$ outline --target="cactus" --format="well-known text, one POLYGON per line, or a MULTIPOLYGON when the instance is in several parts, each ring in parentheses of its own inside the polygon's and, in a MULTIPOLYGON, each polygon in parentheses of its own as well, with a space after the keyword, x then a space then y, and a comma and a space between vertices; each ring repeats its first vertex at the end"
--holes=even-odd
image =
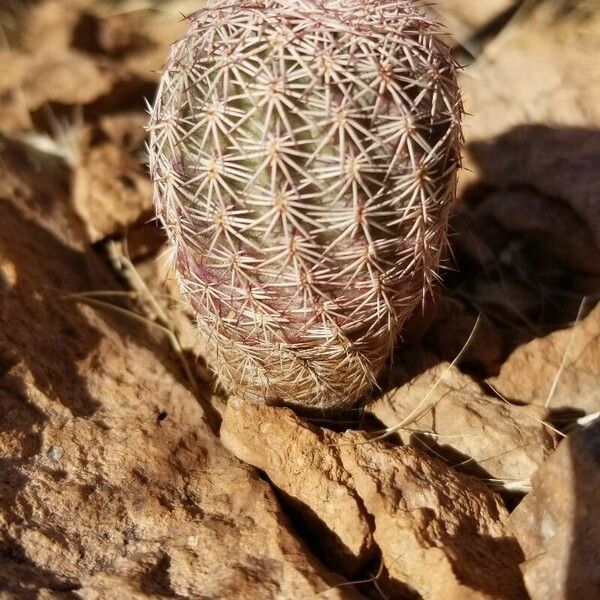
POLYGON ((217 0, 190 16, 191 28, 173 47, 162 78, 150 122, 150 169, 154 182, 156 213, 166 229, 179 282, 194 310, 209 360, 226 387, 237 395, 256 402, 297 404, 317 408, 349 407, 368 395, 397 340, 404 322, 432 286, 447 239, 447 223, 455 192, 455 176, 460 157, 462 107, 456 80, 457 67, 439 34, 439 28, 410 1, 342 0, 217 0))

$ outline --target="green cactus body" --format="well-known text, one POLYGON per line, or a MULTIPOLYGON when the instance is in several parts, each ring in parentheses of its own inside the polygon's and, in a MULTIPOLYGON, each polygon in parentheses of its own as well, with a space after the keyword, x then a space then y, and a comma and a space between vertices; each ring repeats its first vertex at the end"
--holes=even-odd
POLYGON ((191 16, 189 33, 174 46, 164 72, 151 120, 150 167, 154 182, 157 213, 167 231, 180 284, 195 311, 210 362, 227 388, 250 401, 283 402, 321 408, 350 406, 366 396, 393 348, 404 322, 432 285, 447 238, 447 223, 455 192, 455 173, 459 162, 461 106, 455 65, 434 24, 409 2, 268 0, 227 2, 219 0, 191 16))

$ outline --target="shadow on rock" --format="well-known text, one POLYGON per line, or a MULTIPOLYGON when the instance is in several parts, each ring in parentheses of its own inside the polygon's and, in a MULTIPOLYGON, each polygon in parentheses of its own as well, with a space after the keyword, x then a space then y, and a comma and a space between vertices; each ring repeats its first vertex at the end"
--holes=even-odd
POLYGON ((600 185, 600 131, 580 128, 550 128, 542 126, 520 126, 495 139, 471 144, 467 151, 479 174, 479 181, 465 191, 451 222, 450 237, 453 259, 443 281, 444 293, 434 301, 430 316, 417 317, 427 325, 420 341, 443 360, 453 361, 469 336, 479 314, 479 326, 461 363, 462 368, 482 377, 495 376, 505 359, 517 346, 570 325, 576 319, 584 296, 589 299, 587 306, 590 311, 600 294, 600 202, 598 196, 600 185))
POLYGON ((89 395, 84 379, 78 375, 78 364, 98 343, 99 335, 77 308, 65 301, 61 295, 95 288, 99 283, 91 278, 94 270, 90 256, 69 249, 56 240, 51 233, 32 222, 22 218, 17 209, 7 202, 0 201, 0 221, 2 225, 0 245, 5 271, 10 270, 11 281, 5 281, 0 294, 0 342, 22 361, 32 374, 39 389, 68 408, 74 416, 91 416, 98 407, 98 402, 89 395))
POLYGON ((510 516, 510 525, 523 550, 525 561, 520 565, 531 600, 544 600, 548 598, 559 598, 565 600, 576 600, 584 598, 596 598, 600 589, 600 572, 598 568, 600 539, 600 514, 597 497, 600 486, 600 420, 596 420, 593 424, 568 436, 561 444, 556 451, 532 478, 532 490, 510 516))

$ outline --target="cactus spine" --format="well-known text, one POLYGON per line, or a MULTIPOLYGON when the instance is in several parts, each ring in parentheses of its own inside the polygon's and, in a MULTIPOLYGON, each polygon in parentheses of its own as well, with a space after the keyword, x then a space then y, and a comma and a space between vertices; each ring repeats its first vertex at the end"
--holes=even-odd
POLYGON ((154 182, 156 211, 167 232, 181 286, 195 310, 209 359, 225 385, 236 394, 257 402, 284 402, 322 408, 351 406, 372 388, 399 335, 403 323, 432 285, 447 238, 447 222, 455 191, 455 174, 459 162, 461 102, 456 81, 456 66, 435 25, 409 1, 343 0, 216 0, 191 16, 188 34, 174 45, 163 75, 151 118, 150 167, 154 182))

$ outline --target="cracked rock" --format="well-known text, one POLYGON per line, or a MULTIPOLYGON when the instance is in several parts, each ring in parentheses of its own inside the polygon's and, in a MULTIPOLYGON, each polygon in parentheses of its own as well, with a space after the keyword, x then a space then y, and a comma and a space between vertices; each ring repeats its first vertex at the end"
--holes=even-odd
POLYGON ((505 524, 508 514, 499 497, 476 479, 459 473, 415 448, 391 446, 369 441, 363 433, 349 431, 343 434, 318 429, 299 420, 291 410, 251 405, 234 399, 223 416, 222 435, 228 448, 238 456, 261 469, 282 492, 303 505, 305 512, 321 516, 331 535, 339 537, 340 551, 344 551, 342 539, 362 534, 362 524, 367 517, 372 523, 373 538, 379 549, 383 563, 380 585, 396 598, 412 597, 416 594, 425 599, 486 598, 522 599, 525 593, 518 563, 523 559, 518 545, 508 532, 505 524), (340 509, 334 511, 326 499, 337 494, 340 509))
POLYGON ((228 403, 221 429, 221 438, 224 444, 234 455, 264 472, 301 517, 309 531, 309 535, 321 546, 321 554, 332 556, 332 564, 339 564, 347 574, 355 573, 374 557, 372 536, 367 516, 349 475, 342 464, 335 444, 337 436, 331 432, 307 424, 288 409, 258 406, 234 400, 228 403))
POLYGON ((210 403, 210 391, 204 386, 192 394, 167 344, 144 325, 68 296, 73 293, 121 289, 95 251, 76 251, 33 218, 21 199, 2 193, 0 197, 0 474, 0 596, 8 598, 63 598, 67 592, 85 598, 154 598, 158 597, 292 600, 316 596, 339 599, 360 597, 349 587, 337 588, 344 580, 324 567, 297 537, 271 489, 257 474, 229 454, 215 435, 218 419, 210 403))

